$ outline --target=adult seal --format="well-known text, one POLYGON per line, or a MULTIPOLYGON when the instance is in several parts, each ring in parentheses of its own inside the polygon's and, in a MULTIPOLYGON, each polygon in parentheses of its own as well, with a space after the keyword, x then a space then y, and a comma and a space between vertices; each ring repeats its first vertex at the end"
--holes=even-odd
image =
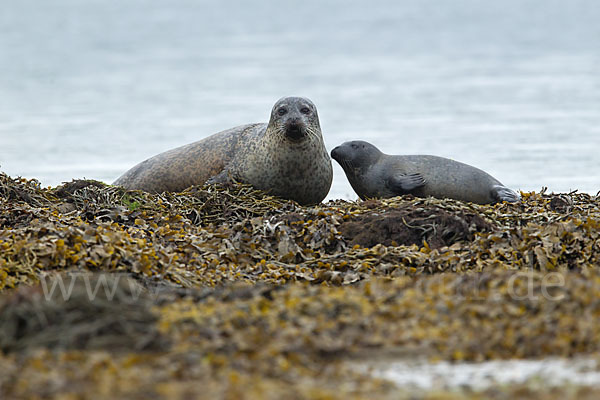
POLYGON ((269 123, 259 123, 240 126, 214 134, 196 142, 164 152, 138 164, 117 179, 114 184, 130 189, 138 189, 150 192, 180 191, 192 185, 201 185, 208 181, 222 183, 235 180, 284 198, 294 200, 303 205, 317 204, 325 198, 330 188, 333 174, 331 160, 324 145, 316 107, 309 99, 298 97, 286 97, 277 101, 272 110, 269 123))
POLYGON ((373 145, 364 141, 350 141, 332 149, 331 155, 342 167, 352 187, 361 199, 378 197, 385 198, 406 194, 410 194, 420 197, 432 196, 438 198, 451 198, 481 204, 487 204, 501 201, 516 202, 521 198, 518 193, 506 187, 493 177, 485 172, 472 166, 446 158, 428 155, 386 155, 373 145))

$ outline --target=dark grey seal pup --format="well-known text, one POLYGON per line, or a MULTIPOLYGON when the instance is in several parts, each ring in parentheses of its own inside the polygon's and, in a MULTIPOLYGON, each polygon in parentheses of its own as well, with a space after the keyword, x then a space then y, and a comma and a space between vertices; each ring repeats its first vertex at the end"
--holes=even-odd
POLYGON ((331 160, 324 144, 316 107, 309 99, 298 97, 285 97, 276 102, 272 110, 269 123, 244 125, 220 132, 196 142, 164 152, 138 164, 116 180, 114 184, 130 189, 139 189, 150 192, 180 191, 192 185, 203 185, 206 181, 224 183, 234 179, 283 198, 294 200, 303 205, 316 204, 322 201, 329 192, 333 176, 331 160))
POLYGON ((363 140, 346 142, 332 150, 331 155, 342 167, 352 187, 361 199, 378 197, 385 198, 406 194, 410 194, 420 197, 432 196, 438 198, 449 198, 482 204, 494 203, 500 201, 517 202, 520 198, 518 193, 506 187, 486 172, 472 166, 445 158, 428 155, 388 155, 383 153, 373 145, 363 140))

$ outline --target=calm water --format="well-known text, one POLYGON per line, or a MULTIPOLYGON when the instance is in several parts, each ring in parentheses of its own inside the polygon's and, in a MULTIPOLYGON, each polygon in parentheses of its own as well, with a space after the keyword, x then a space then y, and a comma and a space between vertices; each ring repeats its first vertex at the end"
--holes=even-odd
MULTIPOLYGON (((155 154, 236 125, 267 121, 273 102, 285 95, 301 95, 311 98, 317 105, 328 150, 349 139, 367 139, 391 154, 434 154, 460 160, 484 169, 512 188, 535 191, 546 185, 552 192, 576 189, 596 194, 600 186, 600 3, 595 0, 393 0, 360 2, 312 0, 300 2, 273 1, 131 0, 5 0, 0 11, 0 169, 13 176, 36 177, 46 186, 84 177, 110 182, 136 163, 155 154)), ((335 164, 335 177, 329 198, 356 198, 341 169, 335 164)))

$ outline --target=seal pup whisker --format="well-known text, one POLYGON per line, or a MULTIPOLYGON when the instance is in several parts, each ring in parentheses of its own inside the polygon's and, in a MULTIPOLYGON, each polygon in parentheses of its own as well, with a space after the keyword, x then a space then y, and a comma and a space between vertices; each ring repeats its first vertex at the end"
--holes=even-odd
POLYGON ((354 169, 354 167, 351 160, 345 159, 338 160, 338 161, 344 170, 350 170, 354 169))

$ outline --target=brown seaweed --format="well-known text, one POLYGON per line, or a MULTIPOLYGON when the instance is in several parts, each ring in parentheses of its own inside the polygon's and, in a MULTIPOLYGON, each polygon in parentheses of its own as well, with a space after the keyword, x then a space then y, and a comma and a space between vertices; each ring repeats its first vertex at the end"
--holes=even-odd
MULTIPOLYGON (((433 360, 471 361, 518 358, 598 356, 600 339, 600 210, 599 197, 581 193, 522 193, 522 202, 515 204, 477 205, 458 201, 406 196, 383 200, 337 201, 306 208, 243 185, 193 187, 181 193, 150 194, 111 186, 96 181, 76 180, 54 189, 43 189, 36 180, 15 179, 0 173, 0 347, 8 354, 0 355, 0 397, 55 397, 67 393, 84 398, 102 393, 103 381, 116 390, 105 395, 132 397, 331 398, 396 398, 413 394, 348 367, 349 363, 384 358, 425 356, 433 360), (72 301, 43 298, 45 279, 66 273, 111 279, 123 276, 143 293, 138 299, 123 286, 121 300, 86 301, 82 285, 72 301)), ((554 391, 524 388, 487 390, 483 397, 508 398, 512 396, 558 398, 562 395, 594 398, 598 390, 574 387, 554 391)))

